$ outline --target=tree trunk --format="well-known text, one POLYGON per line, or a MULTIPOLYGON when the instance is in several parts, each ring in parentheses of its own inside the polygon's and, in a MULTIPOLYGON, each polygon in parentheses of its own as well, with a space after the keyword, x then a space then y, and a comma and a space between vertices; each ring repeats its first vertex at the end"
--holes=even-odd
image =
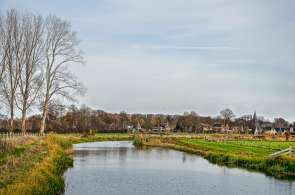
POLYGON ((44 134, 46 126, 46 121, 48 113, 48 101, 45 100, 44 106, 43 109, 42 118, 40 132, 42 135, 44 134))
POLYGON ((14 107, 12 103, 10 106, 10 134, 12 134, 14 130, 14 107))
POLYGON ((44 134, 46 126, 46 120, 48 112, 47 106, 48 107, 47 103, 45 103, 43 111, 41 124, 40 133, 43 134, 44 134))
POLYGON ((11 114, 10 121, 10 133, 11 135, 14 129, 14 121, 13 114, 11 114))
POLYGON ((26 111, 24 110, 22 111, 21 126, 21 131, 24 135, 25 134, 27 129, 26 128, 26 111))

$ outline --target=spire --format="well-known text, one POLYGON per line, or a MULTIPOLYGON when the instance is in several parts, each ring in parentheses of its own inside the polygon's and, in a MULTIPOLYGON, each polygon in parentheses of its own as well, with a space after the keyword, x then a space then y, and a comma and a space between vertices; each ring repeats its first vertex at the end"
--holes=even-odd
POLYGON ((252 129, 255 133, 257 130, 257 118, 256 111, 255 109, 252 119, 252 123, 251 121, 252 125, 251 123, 252 129))
POLYGON ((254 112, 253 119, 256 124, 257 118, 256 113, 256 109, 254 112))
POLYGON ((261 132, 262 130, 259 124, 257 117, 256 110, 255 111, 253 117, 253 123, 252 121, 253 125, 252 123, 253 127, 254 133, 257 134, 261 132))

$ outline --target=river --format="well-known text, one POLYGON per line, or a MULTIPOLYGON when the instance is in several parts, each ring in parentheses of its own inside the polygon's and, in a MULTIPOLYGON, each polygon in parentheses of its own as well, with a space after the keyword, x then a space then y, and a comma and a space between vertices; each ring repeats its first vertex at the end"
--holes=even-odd
POLYGON ((130 141, 117 141, 109 142, 98 142, 78 144, 74 145, 74 166, 66 171, 64 176, 65 180, 65 195, 84 195, 109 194, 114 195, 151 194, 149 195, 164 194, 193 194, 216 195, 243 195, 247 194, 268 195, 288 195, 295 194, 295 181, 280 180, 258 173, 236 168, 228 168, 212 164, 201 157, 183 152, 167 149, 158 148, 142 149, 135 148, 130 141))

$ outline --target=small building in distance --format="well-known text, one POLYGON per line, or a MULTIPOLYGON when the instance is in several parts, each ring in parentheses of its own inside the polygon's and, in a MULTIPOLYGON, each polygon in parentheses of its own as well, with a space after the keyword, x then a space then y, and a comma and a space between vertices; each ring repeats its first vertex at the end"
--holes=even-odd
POLYGON ((152 130, 154 132, 158 132, 159 133, 164 131, 164 128, 161 126, 155 126, 157 127, 153 127, 152 130))
POLYGON ((136 128, 137 131, 142 131, 142 128, 139 122, 138 121, 136 128))
POLYGON ((214 132, 222 132, 223 130, 223 125, 220 123, 214 123, 212 129, 214 132))
POLYGON ((201 126, 200 132, 205 133, 212 132, 213 130, 210 124, 205 123, 201 123, 200 127, 201 126))
POLYGON ((273 128, 273 124, 270 122, 264 122, 261 126, 261 127, 264 132, 267 131, 271 131, 273 128))
POLYGON ((164 123, 166 124, 161 124, 152 128, 152 132, 160 133, 163 132, 168 132, 166 133, 171 132, 171 127, 170 127, 168 122, 164 123))
POLYGON ((289 128, 290 133, 294 133, 295 130, 293 125, 290 125, 289 128))
POLYGON ((133 132, 133 133, 137 132, 141 132, 144 131, 141 126, 139 122, 138 122, 136 126, 132 125, 127 125, 127 131, 129 132, 133 132))
POLYGON ((245 133, 245 129, 243 125, 239 126, 233 126, 231 129, 232 132, 235 133, 245 133))
POLYGON ((221 123, 214 123, 212 128, 215 133, 223 133, 230 132, 232 131, 227 123, 226 125, 225 125, 221 123))
POLYGON ((169 125, 168 120, 165 124, 164 129, 165 132, 171 132, 171 127, 169 125))
POLYGON ((287 128, 280 126, 278 126, 274 128, 277 133, 284 133, 286 129, 287 128))

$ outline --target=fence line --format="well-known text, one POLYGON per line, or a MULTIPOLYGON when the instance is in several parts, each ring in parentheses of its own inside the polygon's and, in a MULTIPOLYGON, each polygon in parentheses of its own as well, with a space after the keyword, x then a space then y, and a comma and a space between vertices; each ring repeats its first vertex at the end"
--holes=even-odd
POLYGON ((18 138, 27 137, 39 137, 44 136, 44 134, 36 133, 0 133, 0 153, 2 153, 8 150, 14 146, 17 142, 14 140, 18 140, 18 138))
POLYGON ((274 158, 280 156, 284 154, 292 155, 293 151, 291 146, 290 146, 287 148, 282 150, 269 155, 269 158, 274 158))
POLYGON ((44 136, 44 134, 38 133, 18 133, 12 132, 14 133, 10 133, 6 132, 8 133, 0 133, 0 140, 1 138, 4 139, 2 138, 7 139, 11 139, 19 137, 29 137, 44 136))

